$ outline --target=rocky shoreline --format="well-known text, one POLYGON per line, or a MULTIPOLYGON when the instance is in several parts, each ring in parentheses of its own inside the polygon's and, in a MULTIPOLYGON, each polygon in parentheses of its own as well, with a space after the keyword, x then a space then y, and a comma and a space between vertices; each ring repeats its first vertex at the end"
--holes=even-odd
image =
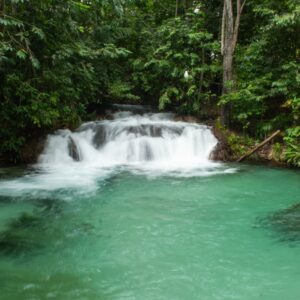
MULTIPOLYGON (((247 143, 242 141, 246 139, 244 136, 225 130, 220 130, 215 126, 211 129, 219 142, 216 147, 210 155, 210 159, 219 161, 228 162, 235 162, 242 156, 257 145, 259 142, 248 138, 247 143)), ((277 166, 281 166, 290 167, 284 160, 283 153, 283 146, 280 142, 276 141, 267 144, 260 149, 252 155, 247 158, 246 161, 256 163, 264 163, 273 165, 277 166)))
MULTIPOLYGON (((210 155, 210 159, 215 161, 230 162, 235 162, 243 155, 248 151, 256 146, 259 141, 244 136, 238 133, 227 130, 220 128, 216 121, 202 121, 193 116, 177 116, 175 120, 185 122, 206 124, 212 128, 212 132, 219 141, 217 145, 210 155)), ((257 163, 261 163, 270 164, 274 166, 291 167, 284 161, 283 152, 283 147, 282 142, 280 138, 273 142, 269 143, 264 146, 254 154, 246 159, 247 162, 257 163)))

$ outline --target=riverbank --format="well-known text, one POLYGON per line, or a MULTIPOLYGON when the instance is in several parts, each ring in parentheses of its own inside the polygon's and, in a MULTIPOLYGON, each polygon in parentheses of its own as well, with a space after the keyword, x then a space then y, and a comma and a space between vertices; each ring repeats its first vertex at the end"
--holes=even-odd
MULTIPOLYGON (((261 141, 245 135, 235 132, 228 130, 222 129, 215 125, 212 129, 214 134, 217 138, 219 142, 217 146, 211 154, 211 160, 218 160, 226 162, 234 162, 236 161, 251 150, 255 148, 261 141)), ((278 136, 273 140, 265 145, 250 156, 246 158, 246 161, 260 163, 265 163, 274 165, 279 166, 283 166, 290 167, 285 158, 285 145, 284 147, 282 136, 278 136)))
MULTIPOLYGON (((217 145, 210 155, 211 160, 226 162, 235 162, 249 151, 257 146, 262 141, 241 133, 234 131, 225 129, 221 127, 217 120, 204 121, 192 116, 177 116, 175 120, 191 123, 196 123, 205 124, 212 127, 213 133, 218 140, 219 141, 217 145)), ((270 164, 274 166, 294 167, 287 163, 285 156, 285 146, 283 142, 283 136, 280 135, 273 140, 254 153, 245 160, 248 162, 255 163, 270 164)))

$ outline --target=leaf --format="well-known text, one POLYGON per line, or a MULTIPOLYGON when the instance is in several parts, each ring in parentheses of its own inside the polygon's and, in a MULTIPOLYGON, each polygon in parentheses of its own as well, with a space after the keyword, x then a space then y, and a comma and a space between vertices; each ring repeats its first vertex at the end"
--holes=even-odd
POLYGON ((40 68, 40 64, 38 60, 37 58, 36 60, 36 58, 32 56, 30 59, 33 67, 36 69, 39 69, 40 68))
POLYGON ((15 19, 8 18, 4 18, 0 17, 0 24, 4 26, 19 27, 19 28, 23 26, 24 26, 23 22, 19 20, 15 19))
POLYGON ((35 26, 32 27, 32 32, 37 35, 40 39, 44 40, 45 38, 45 34, 43 30, 35 26))
POLYGON ((22 60, 25 60, 28 54, 24 49, 20 49, 22 50, 17 51, 16 56, 22 60))

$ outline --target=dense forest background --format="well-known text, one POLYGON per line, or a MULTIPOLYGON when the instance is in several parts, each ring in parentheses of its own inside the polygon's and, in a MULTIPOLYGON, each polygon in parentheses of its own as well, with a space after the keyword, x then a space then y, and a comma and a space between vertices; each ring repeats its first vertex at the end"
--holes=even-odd
POLYGON ((217 126, 229 128, 245 137, 261 139, 279 128, 284 133, 281 145, 284 160, 291 164, 300 166, 300 2, 293 0, 254 0, 250 1, 208 0, 194 1, 182 0, 0 0, 0 160, 19 162, 25 144, 58 128, 73 128, 83 120, 91 119, 95 113, 111 103, 151 104, 161 110, 170 110, 183 114, 195 115, 203 120, 215 120, 217 126), (237 42, 233 50, 232 77, 224 81, 224 39, 230 39, 230 19, 226 19, 226 5, 232 5, 233 25, 238 24, 237 42), (226 107, 226 120, 221 121, 226 107), (243 4, 243 12, 238 5, 243 4))

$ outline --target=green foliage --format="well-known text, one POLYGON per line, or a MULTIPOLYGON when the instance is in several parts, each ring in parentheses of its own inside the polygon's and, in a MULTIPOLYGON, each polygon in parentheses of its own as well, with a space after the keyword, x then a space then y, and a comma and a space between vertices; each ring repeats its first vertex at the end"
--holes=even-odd
POLYGON ((132 93, 132 87, 129 83, 120 81, 115 81, 117 82, 112 82, 110 86, 109 87, 109 93, 110 97, 118 102, 131 102, 138 101, 140 98, 132 93))
POLYGON ((155 1, 151 0, 102 0, 30 0, 7 0, 0 2, 0 156, 17 162, 23 145, 29 140, 61 127, 73 127, 104 104, 114 102, 152 104, 163 110, 171 110, 181 113, 196 114, 202 118, 213 119, 219 117, 219 108, 215 105, 228 103, 231 110, 231 127, 237 132, 242 132, 242 139, 235 135, 230 136, 230 143, 235 153, 240 155, 252 144, 254 139, 262 139, 277 129, 287 132, 284 139, 284 158, 288 163, 299 166, 299 134, 300 106, 300 6, 297 0, 247 1, 242 15, 237 48, 234 59, 234 79, 230 82, 232 93, 222 96, 222 76, 220 42, 223 1, 180 1, 175 18, 176 0, 155 1))
MULTIPOLYGON (((217 76, 220 71, 219 50, 219 46, 218 42, 213 40, 213 36, 204 29, 204 15, 192 13, 187 13, 182 17, 168 20, 158 27, 157 31, 153 35, 153 43, 143 50, 146 52, 144 59, 138 58, 133 62, 134 70, 134 79, 135 83, 147 96, 158 100, 158 107, 162 110, 168 108, 175 108, 175 110, 187 113, 198 113, 203 106, 212 98, 213 94, 211 87, 217 76)), ((149 31, 144 34, 149 36, 149 31)))
POLYGON ((299 37, 300 19, 300 4, 294 1, 279 1, 275 0, 268 2, 257 2, 261 4, 252 5, 252 9, 249 13, 257 19, 255 31, 250 41, 245 41, 241 42, 238 48, 236 58, 237 80, 233 93, 222 97, 221 103, 230 103, 232 107, 232 125, 247 131, 254 136, 264 137, 274 130, 287 128, 299 123, 299 111, 300 83, 299 70, 300 72, 299 55, 300 41, 299 37))
POLYGON ((236 159, 242 156, 243 155, 251 148, 255 145, 255 140, 252 138, 246 135, 239 135, 234 133, 230 133, 228 136, 228 137, 227 141, 236 159))
POLYGON ((56 128, 75 125, 85 116, 88 103, 95 102, 101 97, 101 101, 125 92, 124 98, 133 98, 120 79, 121 74, 115 71, 120 59, 126 58, 131 52, 126 49, 117 45, 117 40, 110 37, 118 32, 118 26, 113 28, 109 26, 112 16, 116 19, 119 14, 116 6, 109 2, 69 0, 65 1, 44 0, 22 1, 7 1, 0 12, 0 117, 2 125, 0 131, 0 157, 4 155, 14 161, 18 159, 21 147, 31 137, 56 128), (118 88, 110 82, 119 82, 118 88))
POLYGON ((284 140, 286 144, 286 149, 284 154, 285 156, 285 160, 290 164, 295 166, 300 167, 300 126, 299 126, 292 128, 288 129, 285 137, 284 140))
POLYGON ((279 162, 282 161, 283 151, 283 146, 282 144, 277 142, 278 143, 274 143, 272 148, 273 154, 273 158, 277 161, 279 162))

